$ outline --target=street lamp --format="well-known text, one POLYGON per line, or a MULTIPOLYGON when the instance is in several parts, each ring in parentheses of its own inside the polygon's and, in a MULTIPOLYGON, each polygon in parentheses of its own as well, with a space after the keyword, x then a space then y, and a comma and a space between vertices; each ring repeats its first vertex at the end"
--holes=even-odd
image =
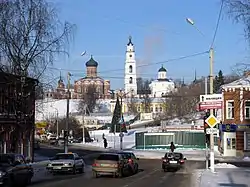
MULTIPOLYGON (((210 94, 213 94, 213 72, 214 54, 213 45, 211 45, 209 49, 209 65, 210 63, 209 70, 209 83, 210 87, 209 88, 210 94)), ((212 134, 210 134, 210 168, 213 173, 214 171, 214 135, 212 134)), ((205 35, 197 28, 194 21, 190 18, 186 18, 186 20, 190 25, 194 26, 197 31, 203 36, 205 35)), ((210 115, 213 115, 213 110, 210 109, 210 115)), ((208 170, 208 162, 206 158, 206 166, 208 170)))
MULTIPOLYGON (((67 97, 66 112, 66 131, 64 133, 64 152, 67 153, 68 153, 68 144, 69 128, 69 107, 71 95, 70 88, 70 79, 72 75, 69 71, 67 74, 67 97)), ((86 53, 86 51, 83 51, 81 54, 81 56, 84 56, 86 53)), ((83 135, 84 133, 84 125, 83 127, 83 135)))
POLYGON ((59 138, 59 128, 58 119, 59 113, 58 109, 52 106, 52 103, 51 106, 54 110, 55 108, 56 114, 56 137, 59 138))

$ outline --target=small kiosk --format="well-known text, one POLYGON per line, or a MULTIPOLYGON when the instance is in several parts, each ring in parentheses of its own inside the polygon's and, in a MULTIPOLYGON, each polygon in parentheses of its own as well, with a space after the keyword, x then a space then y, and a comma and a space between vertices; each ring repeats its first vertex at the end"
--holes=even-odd
POLYGON ((234 124, 221 124, 220 127, 220 136, 221 148, 221 152, 223 156, 233 157, 236 156, 236 134, 237 126, 234 124))

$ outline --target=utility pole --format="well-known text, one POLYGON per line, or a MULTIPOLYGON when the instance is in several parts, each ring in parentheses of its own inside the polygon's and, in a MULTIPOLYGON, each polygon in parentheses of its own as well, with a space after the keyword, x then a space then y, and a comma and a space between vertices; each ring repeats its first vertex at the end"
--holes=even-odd
POLYGON ((58 117, 59 113, 58 115, 58 110, 56 108, 56 134, 58 139, 59 137, 59 126, 58 117))
POLYGON ((69 109, 70 95, 71 97, 70 92, 70 77, 71 75, 68 71, 67 78, 67 99, 66 114, 66 128, 64 134, 65 132, 64 139, 64 152, 67 153, 68 153, 68 143, 69 127, 69 109))
MULTIPOLYGON (((206 163, 206 169, 209 169, 209 158, 208 154, 209 156, 208 150, 208 146, 206 132, 205 133, 205 145, 206 151, 205 149, 206 153, 205 151, 206 163)), ((208 81, 206 76, 205 78, 205 95, 209 94, 208 93, 208 81)), ((207 110, 206 111, 207 113, 207 110)))
POLYGON ((84 102, 83 110, 82 121, 83 135, 82 133, 83 138, 82 139, 82 143, 85 144, 85 123, 84 119, 86 112, 86 107, 84 102))
MULTIPOLYGON (((209 67, 210 71, 209 79, 210 89, 210 94, 213 94, 213 71, 214 55, 214 51, 212 47, 211 47, 209 51, 210 65, 210 69, 209 67)), ((214 172, 214 134, 210 134, 210 166, 211 172, 214 172)), ((213 111, 214 110, 210 109, 210 115, 213 115, 213 111)))
MULTIPOLYGON (((120 150, 123 150, 123 139, 122 126, 121 125, 123 124, 120 124, 120 135, 119 133, 120 139, 120 150)), ((121 102, 121 118, 123 121, 123 111, 122 113, 123 105, 122 107, 123 104, 122 99, 122 95, 120 96, 121 102)))

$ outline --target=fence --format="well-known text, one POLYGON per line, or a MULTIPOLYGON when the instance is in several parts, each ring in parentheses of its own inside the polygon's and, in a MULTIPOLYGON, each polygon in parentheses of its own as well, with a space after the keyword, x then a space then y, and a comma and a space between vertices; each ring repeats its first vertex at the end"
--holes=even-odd
MULTIPOLYGON (((136 149, 169 149, 170 143, 173 141, 177 148, 205 148, 205 136, 203 132, 199 132, 175 131, 169 131, 165 133, 150 133, 144 132, 136 133, 135 141, 136 149)), ((217 137, 215 140, 215 145, 217 142, 217 137)))

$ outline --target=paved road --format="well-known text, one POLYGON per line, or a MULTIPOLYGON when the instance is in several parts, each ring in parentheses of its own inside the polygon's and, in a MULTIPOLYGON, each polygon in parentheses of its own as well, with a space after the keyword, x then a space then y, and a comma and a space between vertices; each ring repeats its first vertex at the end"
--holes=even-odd
MULTIPOLYGON (((167 186, 184 187, 182 186, 188 187, 190 186, 192 171, 195 169, 199 169, 204 168, 204 163, 195 161, 187 161, 185 169, 174 172, 170 172, 164 173, 161 169, 161 160, 139 160, 140 168, 140 172, 134 175, 128 177, 120 178, 104 177, 96 178, 92 177, 91 169, 84 174, 74 176, 72 175, 67 175, 68 178, 59 178, 55 181, 46 182, 38 184, 33 184, 32 187, 73 187, 71 186, 78 187, 82 187, 84 184, 84 187, 94 187, 92 186, 101 187, 146 187, 144 186, 151 187, 163 187, 167 186)), ((66 177, 66 176, 58 176, 61 177, 66 177)))
MULTIPOLYGON (((189 187, 193 169, 201 169, 205 168, 205 162, 201 161, 192 161, 188 160, 186 164, 186 169, 179 171, 175 173, 165 173, 161 171, 161 160, 152 160, 140 159, 140 166, 141 172, 135 175, 128 177, 117 179, 107 177, 98 179, 92 178, 91 167, 85 174, 73 175, 60 175, 52 176, 49 174, 45 174, 48 175, 45 180, 43 179, 34 181, 32 186, 37 187, 59 187, 63 186, 65 187, 72 186, 76 187, 84 185, 86 187, 98 186, 103 187, 107 186, 110 187, 136 187, 145 186, 149 187, 152 186, 156 187, 175 186, 175 187, 182 186, 189 187)), ((84 156, 86 164, 91 165, 96 157, 99 153, 103 152, 103 149, 95 148, 96 147, 90 148, 77 147, 71 146, 69 151, 75 152, 82 156, 84 156)), ((55 155, 56 153, 63 152, 63 148, 42 146, 42 149, 36 151, 36 153, 42 156, 51 157, 55 155)), ((233 165, 248 167, 250 163, 242 162, 237 162, 233 165)))

